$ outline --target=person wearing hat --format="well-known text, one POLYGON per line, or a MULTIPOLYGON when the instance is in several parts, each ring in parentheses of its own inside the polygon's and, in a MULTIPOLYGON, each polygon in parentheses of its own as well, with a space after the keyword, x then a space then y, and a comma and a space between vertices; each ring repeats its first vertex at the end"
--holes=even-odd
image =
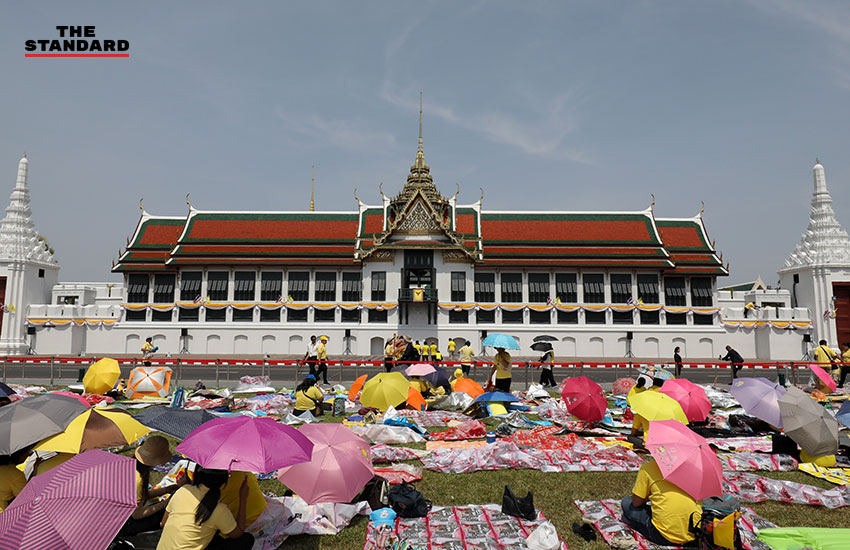
POLYGON ((321 414, 322 403, 324 398, 322 391, 317 385, 317 381, 315 375, 307 375, 304 380, 295 390, 295 404, 293 414, 300 415, 308 410, 317 415, 321 414))
POLYGON ((326 344, 328 341, 328 336, 321 336, 319 345, 317 347, 317 360, 318 362, 315 374, 317 379, 321 376, 325 385, 329 384, 327 377, 327 355, 326 344))
POLYGON ((147 438, 135 451, 136 465, 136 485, 137 507, 118 535, 130 536, 147 531, 159 530, 168 500, 165 498, 148 506, 148 501, 155 498, 170 495, 189 481, 187 476, 181 476, 175 484, 155 489, 150 489, 150 472, 153 467, 162 465, 171 460, 172 454, 167 439, 162 436, 155 435, 147 438))
POLYGON ((419 361, 419 353, 418 349, 416 345, 412 343, 412 339, 409 335, 404 337, 404 341, 406 342, 406 346, 405 350, 400 359, 401 362, 406 362, 409 364, 419 361))
POLYGON ((462 369, 460 368, 456 368, 453 374, 454 378, 452 379, 450 383, 452 391, 454 391, 455 386, 458 380, 464 378, 464 373, 462 369))
POLYGON ((372 512, 369 516, 375 530, 375 548, 388 548, 396 541, 392 534, 395 526, 396 513, 392 508, 384 507, 372 512))

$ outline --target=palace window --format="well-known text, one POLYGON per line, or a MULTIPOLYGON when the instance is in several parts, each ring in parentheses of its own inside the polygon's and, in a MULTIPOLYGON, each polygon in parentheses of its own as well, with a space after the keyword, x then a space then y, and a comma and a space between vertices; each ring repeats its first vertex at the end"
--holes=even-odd
MULTIPOLYGON (((687 306, 685 278, 683 277, 664 277, 665 305, 672 306, 687 306)), ((678 324, 685 324, 683 323, 675 323, 678 324)))
POLYGON ((332 308, 327 310, 314 309, 314 322, 335 322, 335 314, 336 308, 332 308))
POLYGON ((627 304, 632 297, 632 289, 631 274, 611 274, 611 289, 612 303, 617 304, 627 304))
POLYGON ((449 323, 454 324, 467 324, 469 320, 468 310, 449 310, 449 323))
POLYGON ((154 277, 154 303, 174 303, 175 279, 175 275, 167 274, 156 274, 154 277))
POLYGON ((691 277, 690 281, 691 287, 691 293, 692 305, 698 307, 709 307, 713 306, 712 280, 708 277, 691 277))
POLYGON ((317 272, 315 275, 315 284, 314 297, 315 301, 332 302, 336 300, 336 272, 317 272))
MULTIPOLYGON (((283 272, 261 272, 261 285, 260 287, 261 301, 266 302, 277 302, 278 300, 283 301, 285 297, 282 296, 282 284, 283 272)), ((279 321, 280 317, 279 312, 277 312, 277 320, 279 321)))
POLYGON ((502 322, 506 324, 523 324, 523 310, 512 311, 506 310, 502 310, 501 314, 502 318, 502 322))
POLYGON ((207 277, 207 293, 211 301, 216 301, 220 302, 228 300, 228 280, 229 274, 226 272, 208 272, 207 277))
POLYGON ((495 302, 495 274, 491 273, 476 273, 474 280, 474 298, 477 303, 491 303, 495 302))
POLYGON ((368 315, 368 319, 369 323, 388 323, 388 313, 386 309, 380 310, 374 309, 370 309, 368 315))
POLYGON ((233 322, 253 322, 253 311, 254 307, 246 310, 233 309, 232 318, 233 322))
POLYGON ((557 320, 558 324, 578 324, 578 310, 574 311, 562 311, 558 310, 557 313, 557 320))
POLYGON ((226 322, 226 315, 227 311, 226 308, 218 309, 211 309, 207 308, 205 314, 205 318, 206 322, 226 322))
POLYGON ((687 313, 671 313, 667 312, 665 315, 667 325, 687 325, 687 313))
POLYGON ((655 304, 659 303, 659 292, 658 277, 655 275, 649 275, 643 274, 637 276, 638 290, 638 298, 645 304, 655 304))
POLYGON ((128 303, 148 303, 148 299, 150 278, 147 274, 130 274, 128 282, 128 303))
POLYGON ((606 311, 585 311, 585 324, 606 324, 606 311))
POLYGON ((152 322, 171 322, 173 319, 173 311, 159 311, 154 309, 152 312, 152 322))
POLYGON ((260 322, 280 322, 281 318, 281 309, 272 309, 270 310, 260 309, 260 322))
POLYGON ((701 314, 695 313, 693 316, 694 325, 713 325, 714 321, 714 314, 701 314))
POLYGON ((345 323, 360 323, 361 319, 361 310, 356 308, 351 310, 341 309, 341 321, 345 323))
MULTIPOLYGON (((371 300, 374 302, 382 302, 386 300, 386 272, 373 272, 371 276, 371 300)), ((381 322, 387 322, 385 320, 381 322)), ((370 319, 371 321, 371 314, 370 319)))
MULTIPOLYGON (((362 291, 361 272, 342 272, 342 300, 345 302, 360 302, 362 298, 362 291)), ((345 322, 345 311, 343 314, 343 319, 345 322)), ((359 309, 358 314, 357 322, 359 322, 359 309)))
POLYGON ((307 302, 309 299, 309 294, 308 290, 309 286, 309 272, 289 272, 288 277, 288 296, 297 302, 307 302))
POLYGON ((454 302, 466 302, 466 276, 464 272, 451 272, 451 300, 454 302))
POLYGON ((528 275, 529 297, 529 302, 546 303, 549 301, 550 296, 549 273, 531 273, 528 275))
POLYGON ((294 309, 287 309, 286 318, 288 322, 307 322, 308 318, 308 308, 298 310, 294 309))
POLYGON ((193 302, 202 298, 201 293, 202 272, 181 272, 180 291, 180 300, 186 302, 193 302))
POLYGON ((583 299, 584 303, 605 303, 604 276, 601 274, 585 274, 582 276, 583 282, 583 299))
POLYGON ((640 323, 643 325, 656 325, 660 324, 660 318, 659 311, 640 311, 640 323))
POLYGON ((502 273, 501 278, 501 301, 504 303, 517 303, 523 301, 522 282, 522 273, 502 273))
POLYGON ((530 324, 551 324, 551 311, 541 311, 529 310, 529 318, 530 324))
POLYGON ((256 272, 246 272, 235 272, 234 277, 234 301, 255 301, 255 288, 256 272))
POLYGON ((556 276, 556 297, 563 303, 575 303, 578 301, 577 286, 577 275, 573 273, 558 273, 556 276))
POLYGON ((495 310, 488 311, 480 310, 476 312, 476 320, 478 324, 488 324, 495 323, 495 310))

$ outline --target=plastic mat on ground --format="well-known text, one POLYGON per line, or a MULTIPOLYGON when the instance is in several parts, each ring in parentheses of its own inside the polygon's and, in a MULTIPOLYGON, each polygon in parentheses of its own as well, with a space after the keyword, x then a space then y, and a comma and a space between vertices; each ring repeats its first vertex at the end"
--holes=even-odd
MULTIPOLYGON (((606 543, 613 548, 619 548, 625 546, 621 541, 641 550, 662 550, 676 547, 659 546, 651 542, 619 520, 622 513, 620 502, 612 499, 598 501, 574 501, 583 516, 583 521, 593 524, 606 543)), ((770 550, 770 547, 756 537, 756 530, 776 526, 748 508, 742 507, 743 514, 738 524, 744 550, 770 550)))
POLYGON ((759 502, 770 500, 788 503, 804 504, 829 508, 835 508, 850 506, 850 486, 840 486, 827 490, 813 486, 784 480, 777 480, 753 474, 728 472, 724 472, 724 492, 735 495, 741 500, 751 502, 759 502))
POLYGON ((302 534, 313 535, 337 535, 358 514, 367 515, 371 511, 367 502, 363 501, 355 504, 321 503, 310 505, 298 497, 267 497, 267 506, 261 515, 247 530, 255 536, 254 550, 268 550, 277 549, 289 536, 302 534))
POLYGON ((576 434, 570 433, 564 436, 556 436, 554 435, 563 429, 554 425, 549 427, 538 427, 530 431, 525 430, 516 432, 510 436, 503 439, 503 441, 509 441, 521 446, 528 446, 540 449, 556 449, 571 450, 580 439, 576 434))
POLYGON ((487 433, 487 426, 479 420, 469 420, 456 427, 440 432, 435 432, 431 434, 431 439, 439 441, 452 441, 484 438, 487 433))
MULTIPOLYGON (((545 516, 539 512, 536 521, 528 521, 509 516, 501 513, 501 505, 495 504, 448 507, 434 506, 426 518, 404 519, 397 520, 394 533, 403 541, 415 548, 435 550, 521 550, 527 548, 525 541, 535 528, 546 520, 545 516)), ((366 539, 363 550, 375 550, 375 531, 371 523, 367 529, 366 539)), ((567 546, 561 541, 561 550, 567 550, 567 546)))
POLYGON ((731 437, 729 438, 717 437, 715 438, 706 438, 709 444, 713 445, 721 450, 728 451, 750 451, 770 453, 772 449, 771 437, 731 437))
POLYGON ((798 467, 798 463, 794 458, 788 455, 776 454, 768 454, 753 452, 736 452, 732 453, 719 453, 718 457, 724 470, 740 472, 763 471, 795 471, 798 467))
POLYGON ((352 432, 361 437, 374 444, 400 444, 426 441, 423 437, 414 431, 406 427, 375 424, 375 425, 362 426, 354 425, 349 426, 352 432))
POLYGON ((469 417, 458 412, 446 411, 423 411, 403 409, 398 411, 398 415, 407 418, 422 427, 444 427, 451 420, 457 420, 463 422, 468 421, 469 417))
POLYGON ((838 485, 850 485, 850 468, 833 468, 823 467, 810 463, 799 463, 799 470, 818 478, 824 479, 838 485))
POLYGON ((379 444, 371 447, 370 452, 371 459, 373 463, 385 463, 409 460, 420 460, 424 457, 430 454, 429 450, 414 449, 403 447, 392 447, 387 445, 379 444))
POLYGON ((397 485, 403 482, 411 483, 422 479, 422 468, 408 464, 391 464, 390 466, 384 467, 374 467, 375 475, 378 475, 386 479, 390 485, 397 485))
POLYGON ((484 440, 478 440, 472 441, 463 440, 459 441, 430 441, 426 442, 426 450, 431 451, 438 449, 465 449, 485 446, 489 444, 484 440))

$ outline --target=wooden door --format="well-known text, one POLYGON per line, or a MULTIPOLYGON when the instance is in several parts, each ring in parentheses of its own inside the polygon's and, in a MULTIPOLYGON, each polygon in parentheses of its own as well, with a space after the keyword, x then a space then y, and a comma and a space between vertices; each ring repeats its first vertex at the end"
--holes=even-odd
POLYGON ((835 303, 836 311, 835 321, 838 340, 837 344, 846 342, 850 342, 850 282, 835 282, 833 285, 833 294, 836 299, 835 303))

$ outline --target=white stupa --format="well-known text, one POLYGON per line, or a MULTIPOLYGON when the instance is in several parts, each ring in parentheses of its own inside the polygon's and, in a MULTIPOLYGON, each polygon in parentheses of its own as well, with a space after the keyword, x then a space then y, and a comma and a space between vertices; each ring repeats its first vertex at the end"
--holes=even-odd
POLYGON ((850 283, 850 237, 836 219, 832 199, 827 188, 824 168, 817 160, 814 166, 814 192, 812 197, 810 221, 801 241, 789 255, 779 273, 781 286, 792 291, 792 298, 799 307, 808 307, 811 311, 815 329, 815 341, 825 339, 829 344, 837 347, 839 335, 836 329, 836 317, 850 315, 848 311, 836 310, 836 302, 841 300, 846 290, 841 283, 850 283))
POLYGON ((50 303, 52 287, 58 282, 59 265, 45 240, 39 235, 32 220, 28 187, 28 161, 25 154, 19 163, 16 183, 11 195, 5 218, 0 223, 0 301, 3 305, 0 329, 0 354, 18 354, 27 352, 31 343, 27 338, 25 322, 26 305, 33 303, 50 303))

